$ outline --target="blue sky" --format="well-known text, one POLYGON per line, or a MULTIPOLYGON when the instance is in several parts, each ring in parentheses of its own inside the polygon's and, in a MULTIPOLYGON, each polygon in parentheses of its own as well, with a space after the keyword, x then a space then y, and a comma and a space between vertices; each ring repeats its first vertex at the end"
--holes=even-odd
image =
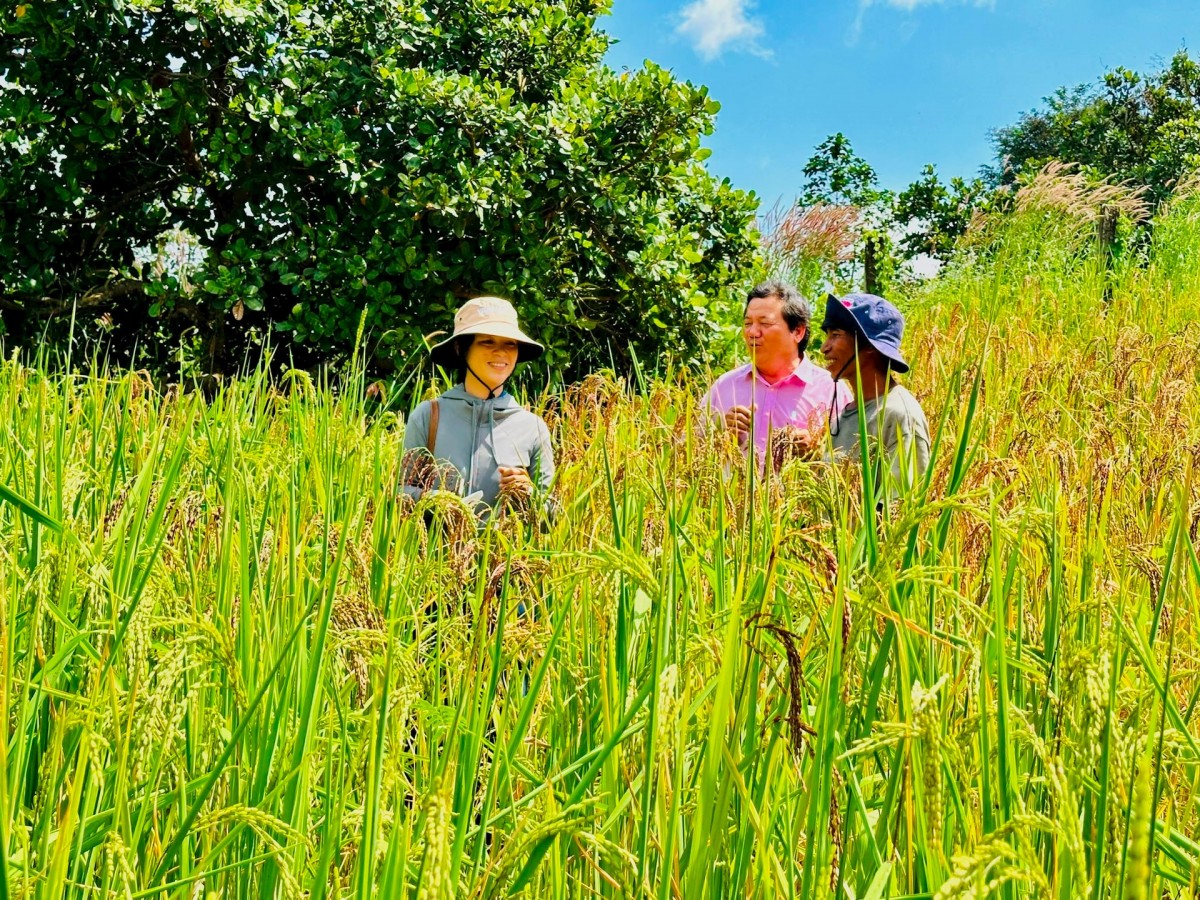
POLYGON ((1144 72, 1162 66, 1181 47, 1200 54, 1200 4, 1193 0, 983 0, 613 0, 612 15, 601 19, 601 27, 618 40, 607 59, 615 68, 638 68, 646 58, 674 71, 677 77, 705 85, 722 104, 711 146, 710 171, 760 195, 765 206, 793 199, 801 184, 803 166, 820 140, 840 130, 877 171, 883 186, 900 189, 916 178, 925 162, 936 163, 941 176, 972 176, 993 157, 988 130, 1011 123, 1060 86, 1091 81, 1117 65, 1144 72))

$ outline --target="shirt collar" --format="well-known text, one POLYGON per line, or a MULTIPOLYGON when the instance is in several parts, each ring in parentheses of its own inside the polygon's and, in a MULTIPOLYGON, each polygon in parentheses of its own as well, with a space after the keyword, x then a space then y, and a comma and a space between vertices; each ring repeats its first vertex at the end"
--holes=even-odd
POLYGON ((767 381, 757 370, 753 363, 747 364, 746 373, 748 379, 756 379, 765 386, 775 388, 781 387, 790 383, 797 383, 802 386, 806 385, 810 379, 809 369, 812 365, 807 358, 802 356, 798 361, 792 372, 773 384, 767 381))

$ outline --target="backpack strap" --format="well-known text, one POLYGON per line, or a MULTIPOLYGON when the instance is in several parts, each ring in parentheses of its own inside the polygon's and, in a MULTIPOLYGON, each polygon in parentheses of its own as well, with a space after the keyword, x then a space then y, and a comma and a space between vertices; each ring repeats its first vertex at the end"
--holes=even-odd
POLYGON ((431 402, 430 416, 428 430, 428 435, 426 445, 430 454, 434 455, 435 451, 439 418, 439 402, 438 398, 433 398, 431 402))

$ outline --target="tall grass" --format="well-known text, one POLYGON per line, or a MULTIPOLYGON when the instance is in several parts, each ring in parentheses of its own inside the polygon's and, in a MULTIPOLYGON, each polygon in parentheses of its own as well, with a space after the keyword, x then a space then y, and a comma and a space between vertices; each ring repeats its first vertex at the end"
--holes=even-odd
MULTIPOLYGON (((914 388, 937 430, 930 476, 880 516, 852 471, 795 462, 763 479, 694 425, 695 384, 656 381, 635 392, 596 376, 543 403, 559 446, 561 514, 545 533, 514 516, 479 534, 455 499, 437 496, 412 509, 395 502, 402 421, 369 411, 361 388, 336 392, 299 374, 280 387, 251 375, 206 402, 198 392, 157 392, 137 373, 52 376, 9 361, 0 366, 0 651, 6 740, 0 743, 0 892, 13 897, 933 897, 1192 897, 1198 877, 1197 620, 1200 428, 1197 395, 1200 298, 1178 254, 1200 252, 1193 211, 1181 203, 1159 224, 1152 263, 1105 274, 1083 250, 1056 256, 1052 269, 1025 266, 1010 252, 957 267, 908 301, 914 388)), ((1007 225, 1011 252, 1032 226, 1015 216, 1007 225)))

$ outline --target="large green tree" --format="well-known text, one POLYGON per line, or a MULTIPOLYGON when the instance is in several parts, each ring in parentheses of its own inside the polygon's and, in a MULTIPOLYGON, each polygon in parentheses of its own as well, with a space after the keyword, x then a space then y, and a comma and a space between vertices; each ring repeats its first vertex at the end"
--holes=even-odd
POLYGON ((171 343, 200 336, 211 365, 229 367, 254 329, 278 331, 302 359, 345 355, 362 326, 377 361, 397 363, 422 351, 424 335, 449 325, 453 309, 468 295, 492 291, 512 296, 536 335, 553 346, 550 361, 574 371, 664 352, 695 358, 703 349, 715 310, 752 258, 755 199, 706 173, 701 137, 711 131, 717 106, 704 88, 682 83, 651 63, 634 72, 615 72, 601 62, 610 40, 596 26, 609 0, 37 0, 6 10, 0 77, 0 304, 11 339, 25 340, 60 327, 74 306, 106 317, 122 335, 171 343), (181 230, 196 270, 186 284, 179 264, 140 264, 164 233, 181 230))

